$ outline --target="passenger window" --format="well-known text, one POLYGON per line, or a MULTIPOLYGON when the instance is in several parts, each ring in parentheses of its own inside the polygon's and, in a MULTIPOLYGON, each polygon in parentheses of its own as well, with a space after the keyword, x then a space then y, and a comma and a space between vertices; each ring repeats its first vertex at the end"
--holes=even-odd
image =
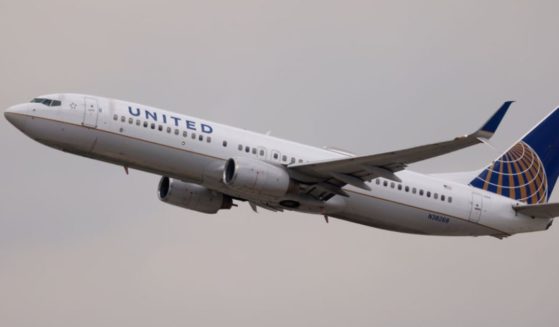
POLYGON ((393 182, 391 182, 390 185, 391 188, 394 188, 395 187, 395 183, 393 182))
POLYGON ((121 122, 125 122, 126 118, 125 116, 121 116, 121 122))
POLYGON ((227 142, 225 139, 222 143, 223 147, 227 147, 227 142))
POLYGON ((257 149, 256 148, 252 148, 252 154, 256 154, 255 155, 257 154, 257 149))
POLYGON ((438 194, 436 193, 434 193, 434 199, 438 199, 438 194))
POLYGON ((280 156, 276 153, 274 153, 273 156, 273 158, 277 160, 279 157, 280 156))
POLYGON ((167 127, 167 133, 171 133, 171 129, 172 131, 171 127, 167 127))
POLYGON ((419 195, 422 196, 424 195, 424 191, 423 190, 419 190, 419 195))
POLYGON ((208 136, 206 139, 207 143, 211 143, 211 137, 208 136))
POLYGON ((388 182, 386 181, 387 180, 383 181, 383 186, 386 187, 388 186, 388 182))
POLYGON ((183 131, 183 137, 185 137, 186 138, 188 134, 187 135, 187 131, 183 131))
POLYGON ((199 141, 203 141, 203 137, 204 139, 203 135, 199 135, 199 139, 198 137, 199 141))
POLYGON ((282 161, 285 162, 287 161, 287 156, 285 155, 282 156, 282 161))
POLYGON ((140 119, 136 120, 136 125, 139 126, 141 125, 141 121, 139 120, 140 119))
POLYGON ((301 159, 298 160, 299 163, 303 163, 303 160, 301 159))
POLYGON ((179 135, 180 132, 179 129, 175 129, 174 132, 175 135, 179 135))
POLYGON ((448 198, 448 202, 451 203, 452 203, 452 198, 450 195, 448 198))
POLYGON ((196 139, 196 135, 197 134, 193 133, 191 134, 191 138, 195 140, 196 139))
POLYGON ((405 192, 409 192, 409 186, 405 186, 405 192))
POLYGON ((265 154, 263 149, 262 148, 259 152, 260 156, 264 156, 265 154))
POLYGON ((445 195, 441 195, 441 201, 445 201, 445 195))
POLYGON ((297 161, 296 160, 293 156, 291 159, 291 164, 293 164, 297 161))
POLYGON ((428 191, 427 190, 426 195, 429 199, 431 197, 431 193, 432 192, 428 191))
POLYGON ((144 121, 143 125, 146 129, 148 126, 148 122, 146 121, 144 121))
POLYGON ((243 150, 243 146, 241 145, 239 145, 238 148, 239 151, 242 151, 243 150))
POLYGON ((163 130, 163 126, 162 125, 158 125, 158 130, 161 131, 163 130))
POLYGON ((133 124, 133 120, 134 122, 133 118, 129 118, 128 122, 130 123, 128 124, 133 124))
POLYGON ((417 189, 415 187, 412 189, 412 193, 415 194, 417 193, 417 189))
POLYGON ((250 152, 250 147, 246 146, 245 147, 245 152, 248 153, 250 152))
POLYGON ((151 127, 150 125, 151 129, 155 129, 155 125, 156 127, 155 123, 151 123, 151 127))
POLYGON ((376 184, 379 185, 380 185, 380 179, 378 178, 374 179, 376 180, 376 184))
POLYGON ((402 189, 402 185, 400 184, 398 184, 398 187, 397 187, 400 192, 402 189))
POLYGON ((115 121, 118 120, 118 115, 116 114, 114 114, 113 118, 115 121))

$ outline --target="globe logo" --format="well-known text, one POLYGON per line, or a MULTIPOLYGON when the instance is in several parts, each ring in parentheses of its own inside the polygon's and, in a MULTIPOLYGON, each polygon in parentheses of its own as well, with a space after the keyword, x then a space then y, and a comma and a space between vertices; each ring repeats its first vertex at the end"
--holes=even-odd
POLYGON ((487 168, 472 184, 473 185, 519 201, 525 202, 529 204, 546 203, 548 192, 548 183, 544 167, 540 159, 533 149, 528 145, 521 141, 515 145, 500 158, 487 168))

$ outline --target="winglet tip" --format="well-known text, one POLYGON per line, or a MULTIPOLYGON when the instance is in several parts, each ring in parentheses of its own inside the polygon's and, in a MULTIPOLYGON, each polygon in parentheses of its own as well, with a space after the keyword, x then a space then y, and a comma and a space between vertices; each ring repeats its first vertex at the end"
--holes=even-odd
POLYGON ((510 107, 515 101, 510 100, 505 102, 501 105, 501 106, 494 114, 483 126, 480 130, 481 131, 493 134, 497 129, 505 115, 510 107))

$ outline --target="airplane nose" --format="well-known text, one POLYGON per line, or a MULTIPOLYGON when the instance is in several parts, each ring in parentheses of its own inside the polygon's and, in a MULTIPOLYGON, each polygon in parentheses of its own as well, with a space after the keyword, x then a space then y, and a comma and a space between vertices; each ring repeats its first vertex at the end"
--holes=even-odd
POLYGON ((5 118, 13 125, 17 128, 23 132, 24 132, 26 117, 19 113, 18 112, 17 106, 15 106, 7 109, 4 113, 5 118))

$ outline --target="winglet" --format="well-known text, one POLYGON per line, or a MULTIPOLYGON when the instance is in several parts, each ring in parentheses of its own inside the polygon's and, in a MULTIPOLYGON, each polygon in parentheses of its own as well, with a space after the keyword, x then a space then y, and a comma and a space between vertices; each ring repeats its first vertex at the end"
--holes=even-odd
POLYGON ((514 101, 507 101, 502 104, 502 105, 495 113, 482 127, 479 131, 480 132, 491 135, 494 134, 509 108, 514 101))

